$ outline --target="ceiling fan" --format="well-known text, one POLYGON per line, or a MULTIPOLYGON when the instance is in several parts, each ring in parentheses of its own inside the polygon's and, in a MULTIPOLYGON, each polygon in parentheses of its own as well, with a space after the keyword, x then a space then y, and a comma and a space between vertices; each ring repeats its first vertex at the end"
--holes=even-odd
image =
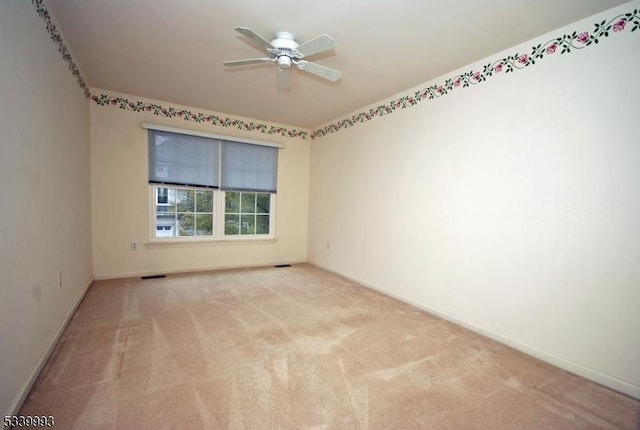
POLYGON ((299 69, 335 83, 341 78, 342 73, 334 69, 304 60, 304 58, 330 50, 335 47, 335 40, 324 34, 301 44, 297 43, 293 34, 288 32, 278 32, 275 39, 270 42, 249 28, 238 26, 235 30, 257 44, 268 53, 270 57, 231 61, 225 61, 224 65, 229 67, 240 66, 262 63, 273 63, 278 65, 277 89, 282 90, 289 88, 290 83, 291 65, 295 66, 299 69))

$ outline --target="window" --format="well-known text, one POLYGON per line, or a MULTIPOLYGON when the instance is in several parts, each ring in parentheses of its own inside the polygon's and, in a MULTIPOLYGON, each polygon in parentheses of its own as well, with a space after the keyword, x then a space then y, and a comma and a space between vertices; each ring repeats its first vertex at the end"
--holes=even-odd
POLYGON ((162 129, 149 128, 149 176, 151 208, 151 240, 172 241, 179 240, 205 240, 270 238, 274 236, 274 215, 277 178, 277 147, 199 135, 195 136, 162 129))
POLYGON ((267 193, 243 192, 225 192, 225 212, 224 223, 225 235, 252 235, 269 234, 270 226, 270 195, 267 193))
POLYGON ((195 189, 184 187, 156 187, 156 206, 155 211, 156 229, 156 237, 166 237, 213 236, 213 190, 201 189, 195 189))

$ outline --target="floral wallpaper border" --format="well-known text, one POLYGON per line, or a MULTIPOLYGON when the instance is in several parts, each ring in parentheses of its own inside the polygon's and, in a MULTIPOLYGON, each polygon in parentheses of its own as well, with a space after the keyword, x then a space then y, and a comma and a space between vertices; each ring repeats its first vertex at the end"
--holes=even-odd
POLYGON ((346 128, 369 121, 376 117, 386 116, 398 110, 414 106, 425 100, 431 100, 445 95, 458 88, 464 88, 484 82, 488 78, 503 73, 509 73, 535 64, 547 55, 571 53, 574 49, 582 49, 599 43, 600 40, 609 36, 610 32, 618 33, 629 28, 634 32, 640 28, 640 17, 638 9, 595 24, 592 31, 573 32, 532 47, 529 53, 516 53, 483 66, 481 71, 470 71, 447 79, 444 83, 435 85, 416 91, 411 95, 405 95, 386 103, 337 121, 315 130, 311 134, 311 139, 319 138, 346 128))
POLYGON ((125 97, 115 96, 111 96, 106 94, 94 95, 90 97, 95 103, 101 106, 115 106, 121 109, 139 113, 142 112, 150 112, 157 116, 169 118, 181 118, 187 121, 191 121, 199 123, 210 123, 216 126, 229 127, 245 131, 259 132, 268 135, 279 135, 285 137, 308 139, 310 134, 304 130, 290 129, 283 127, 225 117, 221 117, 217 115, 194 112, 190 110, 171 107, 164 107, 158 104, 148 102, 136 101, 131 101, 125 97))
POLYGON ((65 44, 59 31, 53 22, 50 14, 44 3, 44 0, 32 0, 38 14, 45 22, 47 31, 49 34, 51 39, 58 47, 58 51, 67 64, 70 71, 71 71, 84 95, 88 98, 90 95, 90 91, 88 86, 81 74, 79 69, 74 61, 72 56, 68 48, 65 44))

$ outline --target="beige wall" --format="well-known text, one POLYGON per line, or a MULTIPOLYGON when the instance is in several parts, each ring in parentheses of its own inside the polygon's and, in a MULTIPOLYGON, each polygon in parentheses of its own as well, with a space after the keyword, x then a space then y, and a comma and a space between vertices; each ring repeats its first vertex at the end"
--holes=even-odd
MULTIPOLYGON (((492 77, 472 88, 459 88, 447 95, 328 135, 312 142, 309 256, 310 261, 489 335, 560 366, 640 398, 640 217, 640 144, 637 123, 640 116, 640 37, 628 28, 591 47, 563 55, 558 52, 525 69, 492 77)), ((564 28, 419 86, 418 90, 515 53, 530 52, 531 47, 577 29, 592 30, 593 24, 640 6, 640 1, 564 28)))
MULTIPOLYGON (((137 113, 109 105, 101 106, 92 102, 90 110, 91 134, 93 237, 94 247, 93 251, 94 273, 97 279, 148 274, 287 263, 306 261, 310 142, 306 140, 238 130, 231 127, 213 126, 208 123, 188 122, 181 118, 168 118, 157 116, 150 112, 137 113), (186 129, 285 144, 286 148, 279 151, 276 220, 276 242, 212 243, 195 245, 152 247, 145 245, 149 239, 148 132, 140 126, 144 122, 186 129), (132 240, 140 243, 137 251, 129 250, 132 240)), ((122 96, 130 100, 149 101, 133 96, 122 96)), ((177 105, 161 102, 153 102, 168 107, 177 105)), ((105 91, 93 90, 96 95, 105 91)), ((198 112, 212 113, 191 109, 198 112)))
POLYGON ((0 152, 0 182, 2 186, 2 198, 0 202, 0 319, 0 410, 4 415, 14 413, 67 320, 92 279, 90 197, 89 122, 89 103, 62 59, 31 2, 22 0, 0 1, 0 152), (58 288, 58 272, 62 272, 62 287, 58 288))

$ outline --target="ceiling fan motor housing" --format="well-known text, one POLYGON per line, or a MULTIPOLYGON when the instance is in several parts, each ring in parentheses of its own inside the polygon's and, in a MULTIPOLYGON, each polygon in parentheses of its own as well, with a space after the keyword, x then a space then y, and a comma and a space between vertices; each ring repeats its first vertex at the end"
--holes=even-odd
POLYGON ((291 33, 287 32, 278 32, 275 39, 271 43, 274 48, 276 48, 272 53, 276 56, 279 68, 281 70, 290 68, 293 59, 301 56, 297 49, 299 45, 295 40, 295 36, 291 33))
POLYGON ((276 32, 276 38, 271 43, 275 48, 282 49, 282 48, 287 49, 291 51, 295 50, 299 45, 295 40, 295 36, 291 33, 287 32, 276 32))

